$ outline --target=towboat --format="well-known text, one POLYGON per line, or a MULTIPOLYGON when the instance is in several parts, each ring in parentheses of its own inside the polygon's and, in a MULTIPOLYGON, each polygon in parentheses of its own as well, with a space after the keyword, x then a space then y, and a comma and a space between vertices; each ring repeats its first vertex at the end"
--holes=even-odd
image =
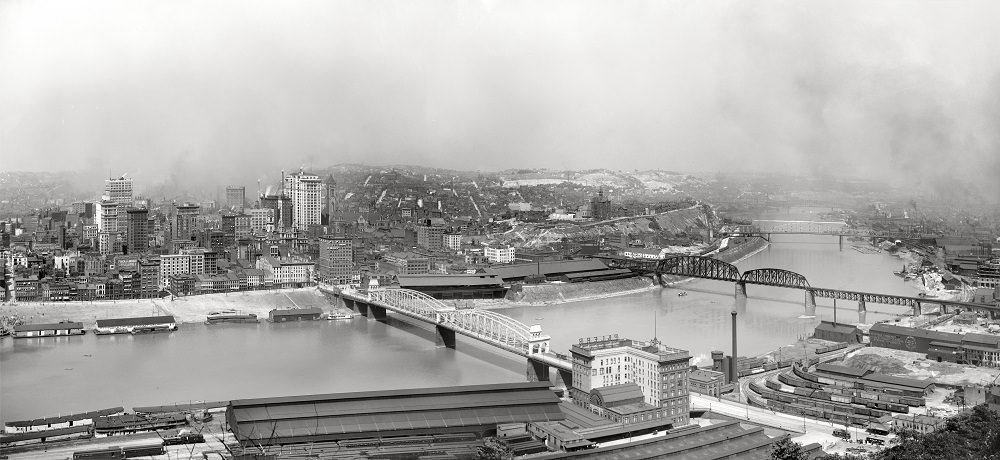
POLYGON ((686 296, 687 294, 687 292, 686 291, 682 291, 678 293, 678 296, 686 296))

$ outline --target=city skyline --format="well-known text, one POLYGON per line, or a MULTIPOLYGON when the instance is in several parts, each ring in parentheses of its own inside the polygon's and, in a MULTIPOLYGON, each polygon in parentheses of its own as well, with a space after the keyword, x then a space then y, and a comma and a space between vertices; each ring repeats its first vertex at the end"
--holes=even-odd
POLYGON ((464 170, 500 170, 512 167, 566 169, 638 169, 773 171, 822 177, 856 176, 952 194, 1000 197, 998 141, 995 102, 1000 95, 1000 65, 989 44, 999 41, 995 3, 962 1, 963 9, 924 1, 901 5, 842 2, 817 3, 806 9, 782 3, 745 5, 728 2, 685 4, 639 3, 623 8, 597 3, 430 3, 419 7, 352 2, 336 4, 229 3, 144 5, 101 1, 96 8, 58 1, 50 3, 5 2, 0 8, 0 65, 20 70, 0 76, 0 129, 6 154, 2 170, 42 170, 54 166, 79 171, 123 171, 143 182, 203 183, 209 178, 250 185, 268 171, 346 163, 417 164, 464 170))

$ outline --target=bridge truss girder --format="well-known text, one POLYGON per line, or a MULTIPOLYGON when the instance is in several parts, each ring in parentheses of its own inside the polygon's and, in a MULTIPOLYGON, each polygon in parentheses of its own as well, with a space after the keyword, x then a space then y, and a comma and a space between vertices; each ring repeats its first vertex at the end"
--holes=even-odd
POLYGON ((891 295, 866 293, 817 288, 811 288, 816 297, 829 298, 839 300, 862 301, 866 303, 873 303, 887 305, 895 305, 913 307, 917 306, 921 302, 917 299, 891 295))
POLYGON ((740 274, 738 269, 733 265, 717 259, 699 256, 672 256, 659 261, 656 266, 656 274, 661 275, 677 275, 736 282, 740 281, 740 274))
POLYGON ((526 356, 529 352, 529 341, 531 336, 527 325, 501 314, 489 310, 469 309, 457 310, 422 292, 401 288, 396 289, 373 290, 368 293, 369 300, 377 302, 389 310, 399 312, 441 326, 452 329, 461 334, 487 342, 526 356))
POLYGON ((761 268, 747 271, 743 273, 740 281, 744 283, 792 288, 807 289, 810 287, 808 280, 803 275, 787 270, 771 268, 761 268))

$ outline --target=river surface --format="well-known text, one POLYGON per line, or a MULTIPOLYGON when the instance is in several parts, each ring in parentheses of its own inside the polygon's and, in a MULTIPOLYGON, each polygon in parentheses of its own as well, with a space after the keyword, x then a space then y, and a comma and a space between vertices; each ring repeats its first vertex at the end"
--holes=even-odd
MULTIPOLYGON (((178 332, 135 336, 85 336, 37 339, 4 338, 0 344, 0 418, 10 421, 119 406, 130 407, 202 400, 212 400, 523 381, 526 367, 522 359, 460 336, 456 350, 438 346, 431 328, 392 318, 385 324, 361 318, 353 320, 288 324, 183 324, 178 332)), ((637 339, 657 338, 671 346, 689 350, 697 364, 706 364, 711 350, 731 350, 731 311, 736 307, 732 283, 697 280, 669 288, 605 299, 539 307, 506 308, 498 311, 528 324, 540 324, 551 338, 554 351, 564 352, 581 337, 612 334, 637 339)), ((860 253, 846 240, 842 251, 836 237, 775 235, 769 248, 737 264, 740 270, 769 267, 791 270, 806 276, 812 286, 915 296, 916 290, 892 274, 903 262, 887 253, 860 253)), ((738 315, 739 353, 753 357, 810 334, 820 319, 833 319, 833 301, 819 298, 815 317, 805 317, 803 291, 747 285, 749 299, 738 315)), ((865 320, 870 323, 906 311, 904 307, 869 304, 865 320)), ((837 306, 838 322, 858 322, 857 303, 840 301, 837 306)), ((815 210, 801 209, 761 218, 798 220, 817 219, 815 210)))

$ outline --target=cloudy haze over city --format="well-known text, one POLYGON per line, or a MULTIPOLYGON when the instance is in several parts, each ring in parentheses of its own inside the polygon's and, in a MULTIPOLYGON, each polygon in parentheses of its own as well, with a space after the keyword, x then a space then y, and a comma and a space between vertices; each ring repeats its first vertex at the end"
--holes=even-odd
POLYGON ((0 143, 4 152, 3 170, 71 169, 98 172, 112 168, 151 182, 205 178, 251 181, 274 169, 343 163, 417 164, 460 169, 503 169, 515 167, 772 171, 891 179, 896 184, 939 186, 957 176, 976 193, 1000 195, 995 179, 1000 173, 1000 58, 994 46, 1000 42, 1000 6, 995 2, 803 2, 675 1, 627 2, 239 2, 29 1, 5 0, 0 11, 0 143))

